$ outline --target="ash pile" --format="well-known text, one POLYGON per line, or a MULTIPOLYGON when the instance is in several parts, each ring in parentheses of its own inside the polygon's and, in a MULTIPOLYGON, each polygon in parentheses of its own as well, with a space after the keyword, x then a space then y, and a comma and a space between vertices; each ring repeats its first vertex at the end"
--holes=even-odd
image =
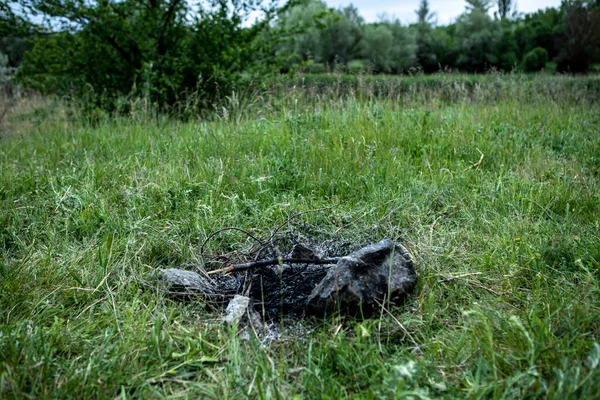
POLYGON ((193 270, 173 269, 159 269, 159 278, 168 292, 177 296, 187 298, 199 297, 208 305, 226 309, 227 315, 224 320, 230 322, 241 322, 254 326, 261 320, 277 320, 282 316, 295 318, 310 316, 322 317, 335 314, 368 317, 381 308, 383 304, 399 305, 416 286, 417 276, 413 260, 405 247, 390 240, 384 240, 340 257, 329 257, 316 246, 297 244, 284 256, 239 264, 232 264, 217 270, 207 271, 197 266, 193 270))

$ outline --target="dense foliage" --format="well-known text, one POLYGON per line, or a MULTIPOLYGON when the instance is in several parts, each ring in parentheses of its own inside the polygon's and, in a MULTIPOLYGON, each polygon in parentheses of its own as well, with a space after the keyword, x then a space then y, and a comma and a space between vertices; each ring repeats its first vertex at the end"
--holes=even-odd
POLYGON ((548 55, 548 60, 556 64, 559 72, 586 72, 595 63, 600 62, 600 1, 565 0, 559 8, 548 8, 529 15, 518 14, 515 1, 501 0, 495 2, 480 0, 467 0, 465 11, 454 23, 447 26, 436 26, 434 13, 427 0, 422 0, 416 10, 417 22, 409 26, 402 26, 398 20, 388 20, 367 24, 359 17, 352 6, 338 10, 328 9, 329 17, 323 20, 323 15, 327 10, 325 3, 318 0, 311 0, 308 6, 298 5, 290 9, 281 19, 279 23, 287 27, 300 24, 309 28, 297 35, 294 46, 288 47, 282 51, 292 54, 295 60, 312 62, 324 66, 326 70, 337 70, 348 65, 353 60, 369 65, 374 72, 405 72, 413 70, 421 70, 427 73, 449 68, 469 72, 483 72, 493 68, 506 71, 525 68, 525 57, 538 47, 544 49, 548 55), (346 45, 332 45, 331 37, 348 39, 346 45), (491 16, 492 5, 498 11, 491 16))
POLYGON ((33 46, 27 54, 19 72, 21 82, 40 91, 71 94, 92 99, 94 103, 109 108, 117 107, 116 98, 134 91, 160 106, 173 105, 190 93, 196 93, 199 104, 208 104, 221 93, 229 93, 241 82, 249 80, 269 64, 266 56, 272 43, 264 34, 274 8, 265 8, 263 13, 265 17, 251 26, 245 26, 250 14, 257 9, 253 1, 211 1, 196 5, 180 0, 70 1, 33 0, 27 3, 29 12, 49 17, 44 24, 40 24, 31 40, 33 46))
POLYGON ((590 71, 600 60, 600 0, 564 0, 559 8, 548 8, 529 15, 519 14, 513 0, 467 0, 464 13, 448 26, 437 26, 434 11, 427 0, 421 0, 416 11, 416 22, 406 27, 397 20, 383 18, 377 23, 366 23, 353 5, 338 9, 329 8, 323 0, 304 0, 288 2, 284 7, 263 4, 260 0, 210 0, 195 4, 182 0, 126 0, 120 1, 22 0, 17 3, 0 0, 0 52, 5 54, 11 67, 20 66, 19 77, 23 84, 42 91, 73 95, 89 100, 95 105, 110 109, 120 108, 119 99, 132 94, 162 108, 191 102, 200 107, 210 105, 218 98, 231 93, 239 87, 262 81, 265 73, 303 70, 316 73, 335 72, 411 73, 420 71, 430 73, 448 69, 478 73, 493 69, 506 71, 521 70, 528 72, 543 70, 580 73, 590 71))
POLYGON ((526 72, 534 72, 543 69, 548 61, 548 52, 544 48, 538 47, 526 54, 523 60, 523 67, 526 72))

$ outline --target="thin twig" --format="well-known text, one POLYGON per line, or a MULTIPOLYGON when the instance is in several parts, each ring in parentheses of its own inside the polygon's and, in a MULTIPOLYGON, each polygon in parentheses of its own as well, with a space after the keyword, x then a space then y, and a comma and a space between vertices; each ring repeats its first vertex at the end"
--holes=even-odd
POLYGON ((215 270, 208 272, 209 275, 219 273, 239 272, 254 268, 284 264, 315 264, 313 265, 336 264, 341 258, 317 259, 310 259, 278 258, 275 259, 271 259, 247 263, 241 264, 234 264, 222 269, 215 270))
POLYGON ((210 234, 204 241, 200 247, 200 255, 204 257, 204 249, 207 243, 215 236, 225 231, 232 230, 242 232, 259 244, 260 247, 256 250, 252 250, 253 245, 245 255, 249 256, 254 253, 256 256, 255 260, 259 257, 262 251, 272 244, 276 235, 282 228, 290 223, 294 219, 305 214, 330 210, 342 204, 341 202, 332 206, 298 212, 295 212, 274 229, 267 240, 262 240, 244 229, 236 227, 226 227, 218 230, 210 234))
POLYGON ((260 248, 254 252, 256 255, 255 261, 259 257, 263 250, 273 243, 273 240, 277 234, 284 226, 288 225, 291 221, 300 216, 311 213, 315 213, 317 212, 331 210, 336 207, 342 203, 339 203, 332 206, 315 209, 308 210, 300 212, 295 212, 272 231, 270 236, 267 240, 262 243, 260 248))
POLYGON ((204 248, 208 241, 214 237, 215 236, 225 231, 233 230, 241 232, 245 234, 256 241, 257 242, 261 244, 261 246, 264 245, 264 242, 253 235, 247 231, 241 228, 235 227, 226 227, 218 230, 212 233, 205 239, 200 248, 200 255, 202 256, 204 253, 204 248))

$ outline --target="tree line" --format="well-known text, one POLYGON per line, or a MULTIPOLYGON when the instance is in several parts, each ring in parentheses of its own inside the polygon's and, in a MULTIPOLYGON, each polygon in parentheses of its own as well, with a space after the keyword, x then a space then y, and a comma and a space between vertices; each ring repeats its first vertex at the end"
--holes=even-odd
POLYGON ((407 26, 389 17, 367 24, 353 5, 333 10, 320 0, 291 0, 281 6, 268 0, 207 0, 197 4, 181 0, 21 0, 17 2, 0 0, 0 68, 17 68, 16 80, 22 85, 46 92, 66 94, 88 99, 102 107, 115 109, 121 96, 142 94, 157 105, 168 107, 195 93, 199 106, 211 104, 216 98, 244 86, 260 84, 268 73, 291 73, 301 70, 310 72, 429 73, 446 70, 476 73, 491 70, 535 72, 543 69, 574 73, 584 73, 593 70, 600 61, 600 0, 563 0, 561 6, 526 15, 519 13, 513 0, 466 0, 464 12, 451 24, 437 25, 434 12, 427 0, 416 2, 416 22, 407 26), (497 10, 493 15, 489 12, 493 5, 497 10), (257 13, 259 18, 249 23, 257 13))
POLYGON ((431 73, 446 69, 468 72, 484 72, 493 68, 504 71, 521 70, 528 72, 538 71, 547 67, 560 72, 580 73, 589 71, 595 63, 600 61, 600 1, 563 1, 559 8, 549 8, 525 15, 519 13, 514 0, 467 0, 465 10, 454 23, 439 27, 435 22, 435 13, 427 0, 421 0, 416 10, 417 22, 405 27, 399 21, 383 17, 380 22, 365 24, 357 9, 351 5, 338 10, 328 10, 324 1, 312 0, 307 5, 293 7, 282 18, 282 23, 286 28, 304 27, 304 31, 296 36, 295 40, 284 44, 280 51, 292 55, 288 66, 303 64, 316 72, 336 68, 348 71, 368 69, 376 73, 399 73, 415 70, 431 73), (489 11, 494 4, 497 10, 492 17, 489 11))

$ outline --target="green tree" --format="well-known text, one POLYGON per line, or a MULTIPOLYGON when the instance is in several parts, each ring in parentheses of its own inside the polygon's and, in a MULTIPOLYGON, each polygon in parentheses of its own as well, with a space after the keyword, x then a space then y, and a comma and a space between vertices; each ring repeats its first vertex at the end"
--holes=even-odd
POLYGON ((417 61, 416 56, 417 47, 415 35, 406 27, 402 26, 399 21, 389 22, 390 21, 365 26, 364 36, 361 44, 362 56, 371 62, 376 72, 390 72, 399 73, 415 66, 417 61))
POLYGON ((501 19, 506 19, 510 17, 515 11, 515 9, 514 11, 515 5, 513 0, 497 0, 498 13, 501 19))
POLYGON ((431 24, 433 19, 435 18, 435 13, 433 13, 430 9, 429 1, 427 0, 421 0, 419 6, 419 7, 415 12, 417 16, 418 20, 418 23, 423 24, 431 24))
POLYGON ((538 47, 526 54, 523 60, 523 68, 525 72, 534 72, 542 70, 545 66, 548 61, 548 52, 544 48, 538 47))
POLYGON ((548 8, 532 14, 526 15, 522 21, 515 25, 515 38, 519 47, 519 57, 521 58, 536 47, 541 47, 547 50, 551 60, 558 55, 556 44, 558 36, 561 33, 564 16, 561 10, 554 8, 548 8))
POLYGON ((449 68, 454 68, 456 65, 456 61, 458 57, 458 46, 456 43, 456 24, 452 24, 448 26, 437 26, 432 29, 432 38, 433 48, 438 66, 444 69, 449 68))
POLYGON ((472 72, 480 72, 485 70, 491 66, 496 66, 499 60, 496 54, 496 50, 502 38, 502 29, 499 21, 493 20, 483 8, 472 6, 467 13, 461 15, 456 22, 456 29, 455 38, 458 50, 457 66, 464 70, 472 72))
POLYGON ((418 48, 414 32, 407 27, 402 25, 399 21, 395 21, 389 24, 393 38, 393 44, 390 53, 392 64, 392 72, 401 73, 417 66, 417 58, 416 54, 418 48))
POLYGON ((17 11, 17 5, 14 1, 0 0, 0 38, 10 36, 21 36, 26 33, 31 29, 31 25, 25 16, 27 14, 17 11))
POLYGON ((428 0, 422 0, 419 7, 415 12, 417 16, 418 20, 417 24, 413 25, 413 29, 415 32, 417 49, 416 52, 416 57, 418 65, 423 71, 428 72, 436 71, 439 67, 439 61, 436 54, 436 48, 438 45, 433 34, 432 22, 434 18, 435 14, 431 12, 428 0))
POLYGON ((279 46, 279 53, 282 57, 287 58, 285 67, 288 68, 297 63, 310 60, 320 63, 325 61, 322 56, 322 52, 323 45, 321 41, 321 32, 327 25, 328 9, 324 2, 318 1, 308 1, 290 8, 286 12, 281 15, 278 25, 281 30, 287 33, 286 40, 282 41, 279 46))
POLYGON ((564 17, 563 30, 558 36, 558 40, 560 51, 556 58, 557 66, 558 70, 578 73, 587 72, 593 63, 600 61, 600 1, 570 0, 564 0, 561 7, 564 11, 564 17))
POLYGON ((426 72, 432 72, 438 69, 438 60, 436 52, 436 45, 435 38, 433 34, 433 30, 431 26, 423 23, 419 23, 414 26, 413 29, 415 31, 416 43, 417 46, 416 55, 418 66, 426 72))
POLYGON ((502 34, 495 50, 498 59, 497 62, 497 67, 505 71, 510 71, 517 67, 520 59, 519 54, 519 48, 515 32, 515 25, 506 19, 502 19, 501 24, 502 34))
POLYGON ((0 52, 4 53, 8 57, 8 66, 15 68, 19 66, 22 62, 25 52, 31 48, 27 41, 25 37, 13 36, 5 36, 0 38, 0 52))
POLYGON ((476 10, 486 12, 491 8, 492 4, 492 0, 466 0, 467 4, 467 9, 470 13, 471 12, 476 10))
POLYGON ((237 0, 232 1, 216 0, 195 8, 183 0, 103 0, 99 1, 69 0, 30 0, 30 11, 47 18, 49 35, 38 35, 19 72, 22 83, 42 90, 69 93, 94 99, 101 106, 112 107, 117 96, 130 93, 136 87, 143 88, 152 101, 161 106, 168 106, 177 102, 181 95, 193 91, 199 93, 205 104, 210 104, 216 96, 229 91, 242 82, 246 75, 257 68, 261 56, 270 54, 259 47, 261 31, 266 28, 275 10, 268 9, 264 20, 248 28, 243 26, 255 4, 237 0))
POLYGON ((391 72, 393 67, 393 62, 391 58, 391 50, 394 40, 393 34, 388 24, 380 23, 382 24, 370 24, 365 27, 363 39, 361 42, 361 53, 363 57, 371 62, 373 69, 377 72, 391 72))
POLYGON ((347 63, 359 55, 358 45, 362 38, 362 29, 363 21, 356 8, 352 6, 337 10, 328 8, 324 2, 317 0, 311 0, 290 8, 281 18, 278 25, 289 34, 289 38, 280 45, 280 54, 287 56, 287 67, 307 61, 312 60, 325 70, 326 64, 331 68, 336 64, 340 64, 345 67, 347 63))
POLYGON ((26 41, 25 38, 31 35, 34 31, 33 26, 26 17, 26 14, 17 3, 0 0, 0 53, 4 53, 7 58, 7 67, 13 68, 17 67, 21 64, 25 51, 30 47, 26 41))
POLYGON ((341 10, 333 10, 330 15, 329 22, 325 28, 321 32, 320 38, 321 44, 321 58, 328 64, 340 63, 345 66, 350 61, 356 57, 358 52, 358 45, 362 37, 362 27, 363 22, 357 9, 351 5, 341 10))

